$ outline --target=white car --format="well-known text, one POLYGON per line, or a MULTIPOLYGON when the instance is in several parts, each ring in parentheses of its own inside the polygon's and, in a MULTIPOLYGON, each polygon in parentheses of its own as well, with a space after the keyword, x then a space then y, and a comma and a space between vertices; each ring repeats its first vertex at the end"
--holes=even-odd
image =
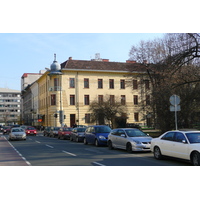
POLYGON ((25 130, 19 127, 17 128, 12 128, 10 133, 9 134, 9 140, 26 140, 26 135, 25 130))
POLYGON ((162 159, 162 156, 168 156, 182 159, 191 161, 192 164, 196 166, 200 166, 200 131, 181 131, 175 130, 177 131, 169 131, 161 135, 160 137, 152 139, 151 144, 151 150, 154 154, 155 159, 162 159))

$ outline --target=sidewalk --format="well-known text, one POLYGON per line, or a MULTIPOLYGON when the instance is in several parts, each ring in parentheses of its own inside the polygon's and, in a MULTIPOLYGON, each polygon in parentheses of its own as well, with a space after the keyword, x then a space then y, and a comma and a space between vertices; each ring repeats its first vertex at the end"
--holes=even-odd
POLYGON ((29 166, 28 162, 27 164, 26 162, 9 143, 3 135, 0 135, 0 166, 29 166))

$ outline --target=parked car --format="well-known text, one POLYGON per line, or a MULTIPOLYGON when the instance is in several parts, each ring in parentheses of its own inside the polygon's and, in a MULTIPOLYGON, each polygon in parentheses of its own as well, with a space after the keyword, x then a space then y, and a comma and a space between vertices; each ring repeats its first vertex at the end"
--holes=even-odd
POLYGON ((49 137, 57 137, 58 136, 58 132, 61 127, 51 127, 49 135, 49 137))
POLYGON ((49 127, 45 127, 43 133, 44 136, 49 136, 51 128, 52 127, 47 126, 49 127))
POLYGON ((11 130, 11 126, 4 126, 3 129, 3 134, 9 134, 11 130))
POLYGON ((25 129, 26 135, 31 135, 36 136, 37 134, 37 130, 33 127, 28 127, 25 129))
POLYGON ((150 151, 150 147, 152 138, 148 135, 140 130, 135 128, 117 128, 119 129, 114 129, 109 133, 108 138, 108 145, 109 149, 117 148, 126 150, 130 153, 133 151, 150 151))
POLYGON ((180 131, 176 130, 178 131, 170 131, 166 132, 159 137, 157 138, 152 139, 151 144, 151 150, 153 153, 155 158, 158 159, 162 159, 164 155, 165 156, 168 156, 182 159, 192 161, 190 162, 194 165, 200 165, 200 131, 180 131))
POLYGON ((28 126, 24 125, 21 125, 20 128, 24 129, 25 131, 28 126))
POLYGON ((86 128, 84 140, 84 144, 89 144, 87 143, 95 144, 95 146, 106 145, 107 145, 108 134, 110 133, 111 129, 111 128, 105 125, 92 125, 94 126, 89 126, 86 128))
POLYGON ((78 128, 73 128, 73 129, 70 135, 70 140, 73 141, 79 142, 82 141, 83 143, 84 137, 84 136, 86 128, 80 127, 76 127, 78 128))
POLYGON ((64 127, 60 128, 60 130, 58 132, 58 139, 70 139, 70 136, 73 128, 69 127, 64 127))
POLYGON ((23 129, 19 127, 17 128, 12 128, 9 134, 9 135, 8 139, 11 140, 26 140, 26 134, 24 130, 25 129, 23 129))

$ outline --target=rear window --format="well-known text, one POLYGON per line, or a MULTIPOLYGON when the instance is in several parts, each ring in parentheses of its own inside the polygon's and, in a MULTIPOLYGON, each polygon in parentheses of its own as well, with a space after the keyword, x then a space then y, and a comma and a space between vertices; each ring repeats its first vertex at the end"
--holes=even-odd
POLYGON ((37 130, 33 127, 28 127, 27 130, 37 130))

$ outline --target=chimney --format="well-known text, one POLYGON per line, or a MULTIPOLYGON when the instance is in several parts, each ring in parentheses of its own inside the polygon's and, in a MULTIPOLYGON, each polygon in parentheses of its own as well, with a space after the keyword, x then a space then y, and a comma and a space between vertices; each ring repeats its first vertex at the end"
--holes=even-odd
POLYGON ((102 59, 103 62, 109 62, 109 59, 102 59))
POLYGON ((147 60, 143 60, 144 65, 145 64, 148 64, 148 61, 147 60))
POLYGON ((126 60, 126 63, 136 63, 136 61, 132 60, 126 60))
POLYGON ((69 60, 72 60, 72 57, 69 57, 69 60))

